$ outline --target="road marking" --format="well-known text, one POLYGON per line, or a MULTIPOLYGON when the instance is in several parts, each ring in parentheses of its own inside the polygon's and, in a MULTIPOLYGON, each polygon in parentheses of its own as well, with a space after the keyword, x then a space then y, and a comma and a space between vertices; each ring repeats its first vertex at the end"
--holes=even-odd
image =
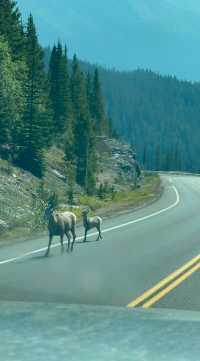
MULTIPOLYGON (((168 211, 176 207, 180 202, 180 196, 178 190, 173 184, 172 189, 174 190, 176 197, 176 201, 172 204, 169 206, 151 214, 122 224, 117 226, 111 227, 104 230, 103 229, 102 233, 112 232, 111 231, 126 227, 130 225, 138 223, 152 218, 168 211)), ((44 247, 39 249, 25 253, 23 255, 8 259, 0 261, 0 265, 4 265, 10 263, 26 258, 32 255, 47 251, 47 247, 44 247)), ((60 246, 60 243, 57 243, 53 245, 52 244, 51 249, 60 246)), ((89 234, 88 237, 92 237, 98 234, 96 231, 95 233, 89 234)), ((83 239, 83 237, 79 237, 75 240, 79 240, 83 239)), ((65 241, 64 244, 67 244, 67 241, 65 241)))
POLYGON ((150 300, 144 304, 143 305, 142 307, 147 309, 148 308, 149 308, 157 302, 163 298, 174 289, 177 287, 192 275, 192 274, 200 269, 200 263, 198 263, 188 271, 185 273, 171 284, 166 288, 160 292, 150 300))
POLYGON ((175 271, 165 278, 159 282, 154 286, 145 292, 127 305, 128 308, 133 308, 140 305, 141 303, 144 306, 143 302, 147 300, 149 297, 153 295, 162 288, 168 284, 172 281, 173 281, 184 272, 188 270, 188 268, 189 268, 199 261, 200 261, 200 253, 199 255, 195 257, 180 268, 175 271))

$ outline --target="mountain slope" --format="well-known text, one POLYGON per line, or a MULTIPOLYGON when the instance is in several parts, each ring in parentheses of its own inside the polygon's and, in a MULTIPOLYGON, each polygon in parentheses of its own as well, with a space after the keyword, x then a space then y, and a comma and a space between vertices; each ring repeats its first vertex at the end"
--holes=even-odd
POLYGON ((140 70, 133 72, 118 72, 101 70, 100 73, 105 98, 109 114, 113 121, 113 124, 118 133, 135 146, 138 156, 145 166, 150 169, 200 171, 199 163, 200 145, 199 141, 200 137, 200 83, 193 84, 189 82, 180 81, 172 77, 163 77, 153 72, 140 70))
MULTIPOLYGON (((113 127, 121 137, 133 145, 136 150, 138 159, 143 163, 146 168, 151 169, 194 171, 196 172, 200 170, 199 161, 200 145, 199 141, 200 135, 200 83, 193 83, 185 81, 181 81, 174 77, 160 75, 151 71, 140 70, 129 72, 123 72, 112 70, 107 70, 102 67, 98 67, 105 103, 107 108, 108 116, 112 119, 113 127)), ((81 66, 84 72, 94 72, 95 66, 85 62, 80 62, 81 66)), ((50 57, 50 50, 48 47, 45 51, 47 65, 50 57)))

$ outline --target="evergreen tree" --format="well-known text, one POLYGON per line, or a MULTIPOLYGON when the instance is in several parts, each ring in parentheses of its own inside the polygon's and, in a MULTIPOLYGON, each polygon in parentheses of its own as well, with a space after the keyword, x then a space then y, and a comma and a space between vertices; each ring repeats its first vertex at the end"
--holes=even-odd
POLYGON ((108 132, 108 126, 105 111, 103 99, 100 82, 99 77, 98 69, 96 69, 94 75, 93 85, 92 104, 92 108, 91 106, 93 121, 94 119, 95 131, 100 135, 109 133, 108 132))
POLYGON ((0 35, 4 36, 4 37, 8 42, 10 48, 12 52, 11 54, 13 60, 19 60, 24 52, 24 48, 25 44, 24 39, 24 33, 22 24, 21 15, 15 1, 11 0, 0 0, 0 35))
POLYGON ((93 96, 92 81, 90 73, 88 71, 86 81, 87 97, 87 99, 90 113, 92 116, 92 108, 93 96))
POLYGON ((87 99, 86 88, 84 80, 84 76, 80 69, 80 68, 76 55, 74 55, 72 65, 71 86, 71 95, 73 110, 74 116, 75 118, 80 117, 80 114, 86 112, 84 113, 88 112, 88 104, 87 99))
POLYGON ((66 47, 63 52, 62 46, 60 42, 58 42, 57 46, 54 46, 52 52, 50 61, 49 72, 50 93, 50 97, 52 106, 53 114, 53 120, 54 130, 57 135, 61 134, 72 126, 72 108, 71 104, 70 83, 69 75, 68 70, 68 65, 67 52, 66 47))
POLYGON ((77 170, 76 177, 77 183, 84 187, 88 193, 93 193, 95 186, 95 176, 97 169, 95 139, 94 131, 91 117, 88 96, 86 80, 83 73, 80 70, 79 64, 77 59, 75 55, 73 59, 71 83, 72 101, 75 120, 74 135, 75 150, 76 162, 76 166, 77 170))
POLYGON ((49 139, 44 139, 47 134, 46 130, 49 126, 49 120, 46 114, 46 107, 45 88, 46 84, 43 61, 43 52, 38 42, 37 35, 32 15, 30 15, 28 21, 26 36, 26 44, 27 74, 26 88, 25 109, 23 120, 23 125, 21 130, 20 147, 17 162, 21 167, 30 171, 35 175, 42 178, 44 168, 43 148, 49 143, 49 139))
POLYGON ((17 66, 13 63, 9 49, 7 43, 0 38, 0 151, 2 156, 5 156, 8 152, 12 153, 14 142, 14 137, 18 129, 23 110, 23 91, 20 83, 17 79, 16 72, 17 74, 17 66))

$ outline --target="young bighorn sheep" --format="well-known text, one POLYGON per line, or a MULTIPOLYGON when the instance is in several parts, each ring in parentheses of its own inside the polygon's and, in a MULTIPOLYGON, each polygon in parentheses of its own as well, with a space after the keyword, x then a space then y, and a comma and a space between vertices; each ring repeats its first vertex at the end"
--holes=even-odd
POLYGON ((102 220, 101 217, 97 216, 92 217, 88 217, 89 210, 83 210, 82 213, 83 221, 83 225, 85 229, 85 234, 83 242, 86 242, 87 234, 90 229, 95 228, 96 228, 99 233, 97 238, 96 241, 103 238, 102 236, 101 229, 102 220))
POLYGON ((49 241, 48 248, 46 252, 46 256, 50 255, 49 254, 53 236, 60 236, 60 238, 62 253, 64 250, 63 240, 65 233, 66 235, 68 240, 68 244, 67 251, 69 251, 70 249, 70 242, 71 238, 70 231, 74 239, 71 245, 71 252, 72 250, 73 252, 73 248, 76 237, 76 231, 75 233, 76 223, 76 216, 74 213, 70 212, 57 212, 53 211, 49 213, 48 219, 49 241))

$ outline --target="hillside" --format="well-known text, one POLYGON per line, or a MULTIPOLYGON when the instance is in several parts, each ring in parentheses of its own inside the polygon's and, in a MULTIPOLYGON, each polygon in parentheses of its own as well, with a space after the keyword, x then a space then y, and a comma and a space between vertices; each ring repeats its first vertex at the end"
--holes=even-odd
MULTIPOLYGON (((145 168, 153 170, 178 170, 199 172, 199 162, 198 155, 200 152, 200 145, 199 141, 200 135, 199 117, 200 111, 200 83, 193 83, 185 81, 181 81, 174 77, 170 76, 162 76, 151 71, 139 70, 131 72, 122 72, 114 70, 109 70, 99 67, 99 74, 101 81, 106 107, 114 127, 120 136, 135 147, 138 158, 145 168)), ((86 71, 93 72, 94 66, 81 61, 82 68, 86 71)))
POLYGON ((139 70, 134 72, 126 72, 108 71, 101 69, 100 74, 104 95, 106 101, 108 112, 113 121, 113 125, 121 136, 135 146, 139 158, 146 168, 151 169, 199 171, 199 161, 200 145, 199 141, 200 135, 199 117, 200 111, 200 84, 180 81, 173 77, 163 77, 158 74, 148 71, 139 70))
POLYGON ((35 177, 30 173, 19 168, 13 166, 5 160, 0 159, 0 239, 20 237, 27 237, 36 232, 41 232, 46 228, 46 224, 44 220, 44 211, 49 198, 53 192, 56 192, 58 199, 57 209, 64 210, 72 209, 77 215, 80 220, 81 209, 89 206, 92 212, 101 212, 104 216, 108 213, 112 213, 124 208, 137 206, 152 200, 158 196, 160 188, 160 182, 158 177, 149 175, 145 176, 141 183, 137 178, 135 162, 132 149, 126 144, 118 141, 103 137, 98 139, 98 162, 100 171, 97 182, 98 191, 96 196, 87 196, 78 185, 74 185, 74 199, 73 204, 69 204, 68 197, 69 185, 66 179, 64 171, 64 154, 62 150, 55 147, 51 148, 46 154, 46 158, 47 166, 45 175, 42 181, 35 177))

